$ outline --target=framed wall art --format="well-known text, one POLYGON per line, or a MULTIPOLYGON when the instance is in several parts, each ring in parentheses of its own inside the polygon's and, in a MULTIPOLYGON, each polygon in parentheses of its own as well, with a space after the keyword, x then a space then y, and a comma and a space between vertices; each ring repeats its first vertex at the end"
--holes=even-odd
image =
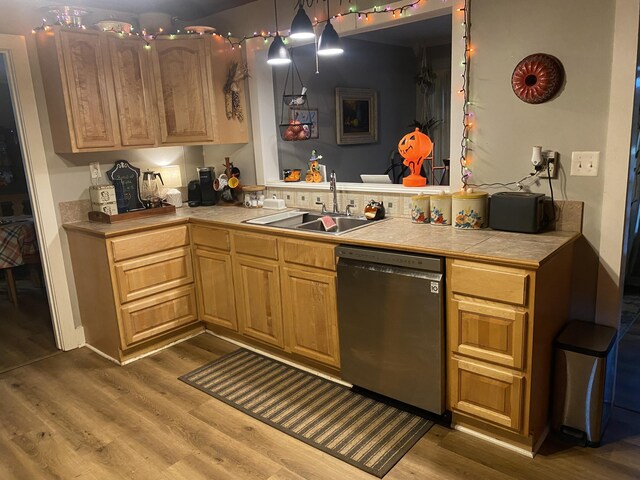
POLYGON ((373 143, 377 142, 378 136, 377 92, 373 89, 351 88, 337 87, 336 92, 336 124, 337 144, 341 145, 373 143))

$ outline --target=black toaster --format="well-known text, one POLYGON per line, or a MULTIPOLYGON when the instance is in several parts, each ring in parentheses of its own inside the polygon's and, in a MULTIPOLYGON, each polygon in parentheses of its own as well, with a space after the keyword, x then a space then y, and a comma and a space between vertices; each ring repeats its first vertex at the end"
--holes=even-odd
POLYGON ((511 192, 501 192, 492 195, 490 199, 489 226, 493 229, 513 232, 528 233, 538 233, 546 224, 544 212, 544 207, 545 195, 541 193, 511 192))

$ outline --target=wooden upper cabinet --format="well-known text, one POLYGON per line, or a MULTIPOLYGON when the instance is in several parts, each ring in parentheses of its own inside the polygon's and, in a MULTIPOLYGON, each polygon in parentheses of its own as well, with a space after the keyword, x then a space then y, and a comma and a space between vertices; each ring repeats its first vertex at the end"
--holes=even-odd
POLYGON ((120 145, 113 85, 110 80, 110 71, 106 38, 98 32, 74 31, 55 28, 48 31, 40 32, 37 39, 39 55, 47 100, 55 150, 61 153, 115 149, 120 145))
POLYGON ((113 75, 121 140, 123 146, 154 146, 157 142, 157 116, 155 108, 152 87, 150 50, 145 48, 146 44, 137 38, 120 38, 112 34, 108 39, 109 53, 113 75))
POLYGON ((157 39, 152 46, 154 75, 156 80, 156 88, 162 144, 211 143, 215 142, 215 125, 211 73, 211 62, 209 38, 204 36, 196 36, 176 39, 157 39))

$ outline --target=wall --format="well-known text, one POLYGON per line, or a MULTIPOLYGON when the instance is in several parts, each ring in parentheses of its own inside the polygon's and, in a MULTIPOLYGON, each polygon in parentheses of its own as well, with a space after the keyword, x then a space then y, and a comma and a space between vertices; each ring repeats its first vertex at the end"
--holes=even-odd
MULTIPOLYGON (((22 2, 11 2, 3 6, 3 14, 0 18, 0 33, 24 36, 26 39, 36 99, 39 106, 39 121, 42 131, 51 187, 55 203, 89 198, 88 189, 90 183, 88 168, 89 162, 100 162, 103 172, 112 166, 115 160, 126 159, 142 169, 169 164, 179 164, 186 182, 190 178, 195 178, 195 166, 203 164, 202 147, 171 147, 104 153, 79 154, 60 156, 54 153, 44 93, 43 80, 39 67, 35 41, 31 32, 32 28, 40 24, 45 10, 41 7, 45 4, 37 0, 26 0, 22 2)), ((76 292, 65 233, 61 226, 60 213, 57 209, 60 241, 64 251, 66 277, 72 292, 76 292)), ((80 321, 75 295, 72 295, 75 324, 79 327, 80 321)), ((94 8, 94 15, 101 15, 94 8)), ((108 18, 108 13, 104 13, 104 18, 108 18)))
MULTIPOLYGON (((415 80, 417 61, 412 49, 352 39, 343 38, 344 55, 319 59, 319 74, 315 74, 316 68, 314 44, 294 48, 294 58, 303 83, 308 89, 309 108, 317 108, 319 119, 319 138, 305 141, 278 141, 278 154, 281 168, 300 168, 306 172, 312 148, 324 156, 321 162, 326 165, 328 171, 335 170, 339 181, 360 182, 360 173, 383 174, 390 164, 390 154, 396 150, 399 139, 410 131, 415 115, 415 80), (366 88, 375 89, 378 97, 378 139, 376 143, 356 145, 337 145, 336 140, 336 114, 335 87, 366 88)), ((282 68, 273 68, 276 123, 281 123, 282 97, 288 70, 286 66, 282 68)), ((284 106, 284 123, 288 122, 288 107, 284 106)), ((299 80, 294 72, 296 90, 300 90, 299 80)), ((286 92, 291 95, 291 78, 286 92)))
MULTIPOLYGON (((601 250, 611 247, 604 260, 610 267, 615 267, 615 258, 621 256, 621 246, 605 235, 607 228, 621 237, 623 228, 617 215, 615 225, 606 226, 611 214, 624 210, 624 199, 620 202, 616 195, 604 195, 604 171, 612 192, 626 190, 627 173, 628 153, 624 157, 607 148, 615 137, 608 135, 609 124, 620 132, 631 125, 631 118, 612 103, 611 78, 616 76, 612 69, 615 8, 635 7, 628 20, 636 23, 635 33, 631 28, 620 34, 618 50, 635 49, 637 42, 637 0, 539 0, 535 2, 494 0, 472 2, 472 38, 474 49, 471 71, 471 93, 476 127, 473 133, 474 179, 477 183, 517 180, 530 171, 531 145, 559 151, 565 172, 569 170, 571 152, 577 150, 597 150, 601 152, 600 176, 596 177, 569 177, 566 173, 553 183, 558 197, 585 201, 584 243, 581 247, 578 264, 585 270, 575 276, 582 281, 582 309, 574 312, 578 318, 593 318, 594 286, 601 250), (567 74, 567 81, 563 91, 555 100, 543 105, 526 105, 515 98, 510 87, 511 71, 523 56, 540 51, 554 54, 563 61, 567 74)), ((35 9, 43 4, 35 0, 3 4, 3 15, 0 19, 0 33, 19 34, 27 37, 36 96, 41 106, 40 122, 42 126, 55 201, 74 199, 82 196, 80 185, 87 185, 86 163, 60 157, 53 153, 40 72, 30 31, 42 15, 35 9)), ((239 35, 266 28, 273 30, 273 2, 264 0, 218 14, 206 23, 239 35)), ((287 28, 294 13, 293 4, 279 6, 281 28, 287 28)), ((625 77, 616 80, 613 92, 634 89, 625 77)), ((311 8, 310 14, 323 18, 324 1, 311 8)), ((606 273, 616 282, 616 268, 609 268, 606 273)), ((547 186, 541 184, 533 189, 547 192, 547 186)), ((360 8, 375 4, 364 0, 360 8)), ((630 62, 622 62, 621 66, 628 70, 630 62)), ((343 8, 333 1, 331 9, 343 8)), ((624 141, 618 143, 624 149, 629 147, 624 141)), ((454 41, 459 41, 454 29, 454 41)))
MULTIPOLYGON (((595 289, 598 266, 597 254, 600 243, 604 175, 609 163, 623 160, 606 158, 607 130, 614 21, 614 2, 610 0, 568 1, 541 0, 534 2, 515 2, 507 0, 494 0, 490 2, 473 2, 471 12, 473 53, 471 65, 470 97, 474 116, 474 129, 472 133, 473 184, 517 181, 533 170, 530 161, 532 145, 560 152, 561 177, 553 181, 556 198, 585 201, 583 233, 587 242, 581 246, 581 272, 575 276, 581 282, 579 308, 572 313, 579 318, 592 319, 594 315, 595 289), (550 53, 560 59, 564 66, 567 81, 560 94, 550 102, 532 106, 521 101, 511 92, 510 77, 515 66, 523 57, 536 52, 550 53), (596 177, 569 177, 571 151, 600 151, 600 174, 596 177)), ((548 183, 541 182, 530 189, 550 194, 548 183)))
MULTIPOLYGON (((494 0, 483 2, 472 2, 471 12, 473 52, 471 66, 471 97, 475 124, 472 139, 473 183, 510 182, 519 180, 531 171, 531 147, 536 144, 560 153, 560 178, 553 181, 556 198, 585 201, 584 239, 577 245, 576 296, 573 317, 594 319, 598 270, 602 268, 608 277, 600 281, 619 282, 622 232, 627 173, 629 143, 625 138, 625 130, 631 127, 631 105, 626 112, 615 103, 633 91, 633 78, 628 75, 636 66, 622 54, 625 48, 633 51, 628 56, 635 58, 638 30, 637 0, 541 0, 534 2, 494 0), (515 65, 525 56, 538 51, 556 55, 564 63, 566 82, 560 95, 549 103, 529 106, 517 99, 511 91, 510 78, 515 65), (601 154, 600 174, 596 177, 569 177, 571 151, 598 150, 601 154), (621 74, 612 70, 614 33, 618 38, 621 74), (624 21, 636 24, 635 28, 614 29, 624 21), (605 175, 613 193, 622 192, 622 196, 605 193, 605 175), (627 154, 611 150, 614 143, 627 154), (613 230, 608 219, 616 216, 613 230), (609 88, 613 77, 616 88, 609 88)), ((273 26, 270 22, 272 3, 263 0, 212 17, 213 25, 239 35, 273 26)), ((619 300, 614 291, 606 316, 616 322, 619 300)), ((459 32, 454 27, 452 67, 458 67, 459 32)), ((287 29, 293 13, 280 7, 280 29, 287 29)), ((347 18, 340 20, 352 32, 361 25, 347 18)), ((452 185, 458 184, 457 165, 454 160, 452 167, 452 185)), ((548 184, 533 185, 532 190, 549 193, 548 184)), ((457 75, 452 75, 452 89, 458 88, 457 75)), ((310 16, 326 17, 312 8, 310 16)), ((455 125, 456 106, 452 113, 452 129, 455 125)), ((603 303, 607 294, 601 290, 599 300, 603 303)), ((371 5, 358 2, 361 9, 371 5)), ((458 152, 452 151, 451 156, 455 159, 458 152)))

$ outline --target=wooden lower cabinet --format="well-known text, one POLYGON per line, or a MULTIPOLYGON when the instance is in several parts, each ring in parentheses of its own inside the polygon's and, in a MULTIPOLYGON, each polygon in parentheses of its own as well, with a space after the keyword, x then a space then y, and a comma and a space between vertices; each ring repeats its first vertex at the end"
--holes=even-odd
POLYGON ((452 412, 452 424, 464 426, 530 451, 535 451, 548 428, 551 391, 553 340, 569 317, 572 245, 568 244, 542 265, 529 268, 447 258, 447 406, 452 412))
POLYGON ((259 258, 237 255, 233 258, 235 294, 240 323, 240 333, 246 336, 277 347, 284 348, 284 334, 280 293, 280 275, 278 263, 273 261, 259 258))
POLYGON ((221 326, 234 331, 238 331, 232 262, 229 254, 197 248, 195 252, 198 300, 200 319, 213 324, 221 326))
POLYGON ((291 352, 339 368, 339 352, 336 291, 336 272, 313 272, 291 268, 283 267, 282 288, 283 307, 287 344, 291 352))
POLYGON ((518 374, 481 363, 453 357, 453 377, 449 379, 451 386, 451 405, 452 409, 470 414, 490 421, 518 432, 523 424, 522 412, 524 388, 524 377, 518 374))
POLYGON ((519 369, 524 368, 524 358, 526 350, 526 342, 527 312, 519 310, 508 305, 491 305, 469 300, 452 300, 448 335, 451 337, 452 351, 496 364, 519 369))
POLYGON ((67 231, 82 323, 87 344, 116 360, 122 362, 203 329, 198 323, 198 318, 189 231, 186 224, 108 238, 72 229, 67 231))
POLYGON ((118 287, 120 302, 125 303, 149 296, 160 292, 186 285, 192 284, 194 280, 191 253, 188 247, 181 248, 120 262, 115 265, 115 274, 118 287))
POLYGON ((196 298, 193 285, 187 287, 176 289, 138 301, 130 303, 122 307, 122 347, 125 348, 188 324, 197 320, 196 298))

